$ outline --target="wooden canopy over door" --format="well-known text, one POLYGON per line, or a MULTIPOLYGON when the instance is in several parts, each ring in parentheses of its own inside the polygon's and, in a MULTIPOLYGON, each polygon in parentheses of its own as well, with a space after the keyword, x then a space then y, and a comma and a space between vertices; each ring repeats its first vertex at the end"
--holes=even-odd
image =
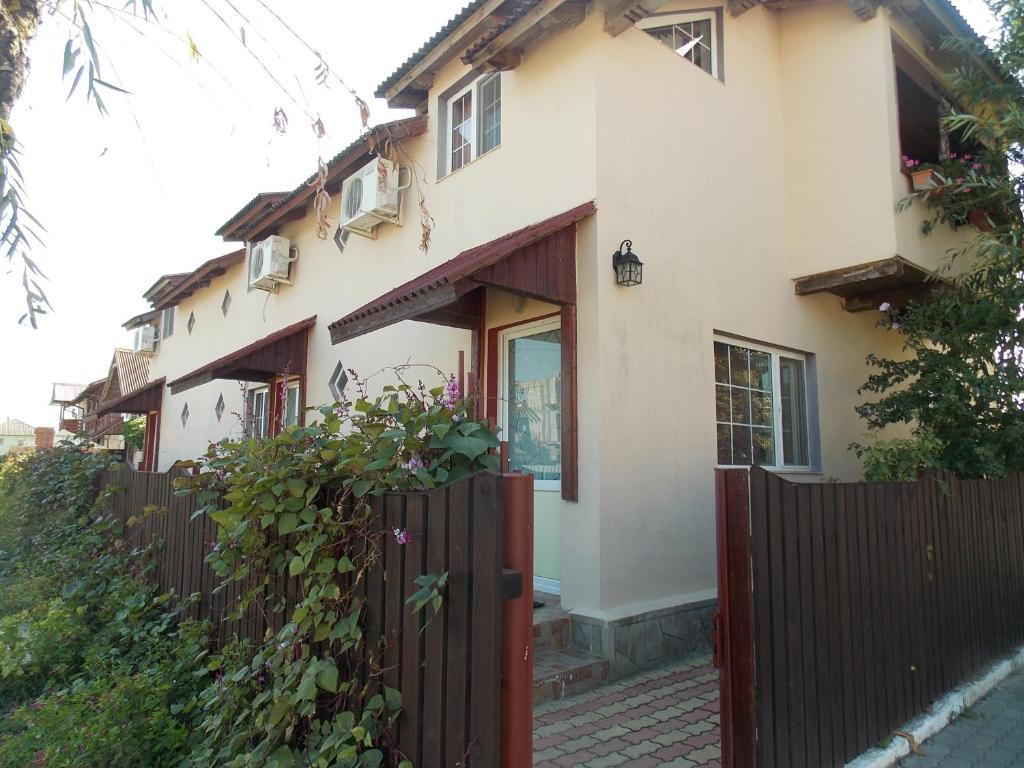
POLYGON ((161 377, 121 397, 103 404, 96 413, 100 416, 113 413, 140 415, 146 417, 142 460, 138 469, 145 471, 155 471, 157 467, 161 409, 165 378, 161 377))
MULTIPOLYGON (((332 342, 336 344, 405 320, 411 320, 467 329, 473 332, 475 379, 480 379, 483 371, 486 288, 493 288, 555 304, 560 307, 562 342, 561 381, 562 393, 562 498, 573 501, 578 499, 578 464, 576 355, 576 223, 597 211, 595 204, 591 201, 552 217, 466 251, 330 324, 332 342)), ((496 390, 486 392, 487 399, 497 401, 498 394, 496 390)))
POLYGON ((308 332, 315 324, 317 316, 312 316, 275 332, 172 381, 168 385, 173 395, 217 379, 268 383, 285 373, 304 378, 307 358, 308 332))

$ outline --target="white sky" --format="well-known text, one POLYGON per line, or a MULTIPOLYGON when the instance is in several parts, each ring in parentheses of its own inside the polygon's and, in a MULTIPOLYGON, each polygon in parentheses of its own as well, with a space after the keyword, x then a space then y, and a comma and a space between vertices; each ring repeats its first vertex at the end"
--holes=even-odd
MULTIPOLYGON (((334 82, 328 90, 314 85, 315 58, 266 13, 258 0, 176 0, 162 25, 145 24, 146 38, 98 8, 89 19, 105 59, 103 77, 132 92, 132 97, 103 93, 110 114, 104 118, 84 99, 84 83, 68 103, 61 70, 68 25, 58 18, 47 18, 31 48, 32 72, 11 121, 23 146, 22 170, 28 182, 28 207, 47 229, 44 245, 33 248, 32 256, 51 278, 43 286, 57 313, 41 317, 39 330, 16 324, 24 309, 19 263, 9 275, 0 260, 0 420, 17 417, 35 426, 56 426, 57 409, 48 405, 53 381, 85 383, 105 376, 115 345, 130 346, 130 336, 119 327, 128 318, 149 308, 140 295, 163 273, 190 271, 205 260, 237 247, 212 236, 215 229, 259 191, 291 190, 314 170, 318 153, 329 158, 359 135, 360 123, 352 98, 334 82), (329 135, 317 142, 301 107, 290 101, 232 35, 245 26, 247 45, 310 113, 322 117, 329 135), (278 137, 270 123, 276 106, 283 106, 290 119, 288 134, 278 137), (186 31, 203 54, 199 62, 189 60, 186 31), (222 14, 227 28, 209 9, 222 14)), ((371 105, 371 123, 402 115, 369 98, 377 85, 464 5, 466 0, 265 0, 371 105)), ((980 32, 991 31, 991 20, 981 0, 957 0, 956 4, 980 32)))

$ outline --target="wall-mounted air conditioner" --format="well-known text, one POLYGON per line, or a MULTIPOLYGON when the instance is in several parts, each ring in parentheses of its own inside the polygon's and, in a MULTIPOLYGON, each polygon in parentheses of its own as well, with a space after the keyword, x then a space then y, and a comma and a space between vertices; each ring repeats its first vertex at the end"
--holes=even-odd
POLYGON ((290 284, 290 266, 293 259, 290 253, 290 241, 286 238, 279 236, 272 236, 250 246, 249 263, 249 283, 250 287, 273 292, 281 284, 290 284))
POLYGON ((344 181, 342 187, 340 224, 343 229, 371 238, 375 237, 375 227, 382 223, 400 224, 400 204, 401 192, 405 187, 399 184, 400 166, 384 158, 377 157, 344 181))
POLYGON ((143 325, 135 330, 134 341, 133 348, 135 352, 153 352, 156 346, 157 336, 156 328, 152 325, 143 325))

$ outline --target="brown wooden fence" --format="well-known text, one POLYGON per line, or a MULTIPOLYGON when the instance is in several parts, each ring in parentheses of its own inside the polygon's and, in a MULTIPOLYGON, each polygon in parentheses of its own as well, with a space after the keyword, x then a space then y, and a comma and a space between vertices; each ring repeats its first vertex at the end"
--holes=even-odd
MULTIPOLYGON (((401 749, 417 768, 463 765, 496 768, 500 765, 503 563, 503 485, 511 479, 488 473, 482 473, 427 493, 388 494, 376 501, 378 522, 388 530, 404 527, 412 535, 408 544, 400 545, 388 535, 383 561, 365 580, 366 613, 365 625, 369 648, 384 646, 381 682, 402 691, 403 707, 397 735, 401 749), (447 596, 440 613, 424 626, 426 613, 414 613, 404 601, 419 588, 413 581, 418 575, 449 572, 447 596)), ((267 622, 254 605, 242 619, 223 621, 242 589, 233 584, 220 592, 213 592, 219 580, 204 560, 216 538, 216 525, 205 516, 189 521, 197 506, 193 498, 173 495, 173 480, 181 470, 148 474, 127 467, 104 474, 102 484, 124 489, 112 497, 113 509, 123 522, 137 518, 124 532, 130 545, 144 547, 156 538, 163 541, 155 556, 157 580, 161 589, 186 596, 198 591, 203 594, 195 612, 216 622, 220 641, 236 635, 262 641, 267 622), (144 515, 146 505, 155 505, 159 511, 144 515)), ((272 614, 273 619, 280 629, 281 614, 272 614)))
POLYGON ((887 737, 946 693, 1024 643, 1024 478, 966 481, 942 475, 911 483, 791 483, 756 467, 749 472, 749 496, 745 470, 723 470, 719 483, 719 526, 731 559, 724 570, 733 576, 726 599, 739 605, 726 616, 729 637, 721 655, 731 667, 730 714, 723 713, 723 739, 732 765, 789 768, 841 766, 887 737))

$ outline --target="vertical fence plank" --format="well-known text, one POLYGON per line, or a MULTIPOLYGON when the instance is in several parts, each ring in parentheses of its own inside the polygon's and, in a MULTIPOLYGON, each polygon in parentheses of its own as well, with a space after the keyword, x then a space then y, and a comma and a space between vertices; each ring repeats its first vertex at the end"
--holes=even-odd
MULTIPOLYGON (((425 631, 424 649, 423 704, 423 747, 420 764, 424 768, 444 768, 445 689, 445 663, 444 644, 451 599, 442 606, 440 612, 430 618, 425 631)), ((439 574, 449 570, 447 539, 449 533, 447 501, 447 490, 440 489, 429 493, 427 500, 426 572, 439 574)))
POLYGON ((401 633, 401 671, 399 688, 402 694, 402 710, 399 721, 399 745, 406 758, 416 766, 421 764, 421 734, 423 712, 422 661, 423 655, 421 649, 423 638, 421 631, 425 617, 433 612, 429 606, 419 611, 414 611, 414 606, 405 604, 405 597, 413 595, 419 588, 414 579, 426 573, 426 497, 421 494, 407 494, 405 525, 410 537, 404 548, 402 604, 403 622, 401 633))
POLYGON ((758 720, 758 759, 760 765, 769 766, 775 764, 775 719, 777 711, 782 710, 782 680, 778 677, 779 671, 773 651, 774 634, 773 621, 780 621, 773 610, 772 591, 775 563, 772 558, 772 545, 778 542, 778 531, 773 537, 769 520, 768 486, 772 479, 767 473, 752 470, 750 500, 751 536, 754 604, 754 647, 756 655, 755 680, 758 720))
POLYGON ((449 606, 447 637, 448 646, 445 695, 445 709, 447 716, 445 727, 445 766, 453 766, 467 763, 466 746, 472 719, 468 692, 471 681, 468 667, 473 628, 470 622, 470 608, 472 597, 470 546, 472 539, 472 522, 469 510, 468 486, 463 482, 450 487, 448 502, 449 525, 448 536, 449 558, 448 562, 449 578, 448 590, 449 606))

